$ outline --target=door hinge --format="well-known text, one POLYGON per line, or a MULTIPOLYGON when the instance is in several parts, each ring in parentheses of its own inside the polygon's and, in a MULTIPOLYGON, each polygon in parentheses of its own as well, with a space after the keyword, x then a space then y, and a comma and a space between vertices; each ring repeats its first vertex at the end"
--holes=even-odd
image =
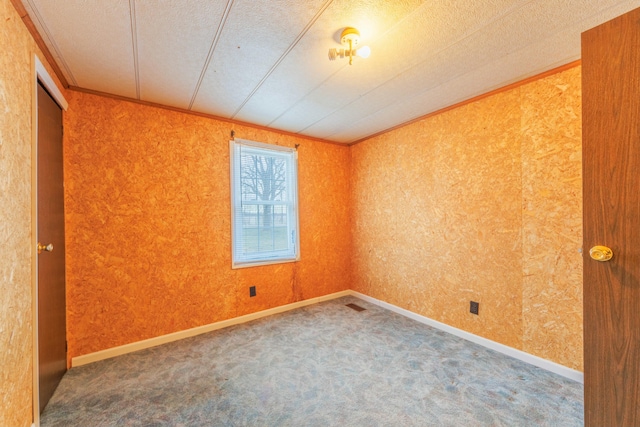
POLYGON ((68 341, 65 341, 65 352, 68 352, 68 341))

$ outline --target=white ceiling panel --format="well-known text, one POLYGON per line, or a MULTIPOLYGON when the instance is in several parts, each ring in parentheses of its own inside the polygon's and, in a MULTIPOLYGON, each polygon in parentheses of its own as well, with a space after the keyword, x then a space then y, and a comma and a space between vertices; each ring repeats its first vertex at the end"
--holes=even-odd
POLYGON ((136 83, 129 1, 77 0, 29 0, 31 9, 36 9, 49 36, 53 39, 73 77, 72 84, 81 87, 136 99, 136 83))
POLYGON ((146 101, 188 109, 195 92, 198 81, 205 68, 212 41, 224 15, 226 5, 225 1, 193 0, 186 1, 168 0, 135 2, 135 15, 140 85, 140 98, 146 101))
POLYGON ((298 38, 315 16, 321 12, 327 0, 312 0, 303 2, 293 1, 251 0, 236 0, 233 4, 230 15, 225 24, 222 34, 193 105, 194 110, 231 118, 272 69, 290 48, 296 48, 298 38))
POLYGON ((343 143, 350 143, 465 100, 580 58, 580 33, 639 6, 640 0, 408 0, 390 1, 368 0, 64 0, 22 0, 27 11, 68 82, 72 86, 199 112, 343 143), (346 59, 328 60, 328 49, 339 46, 339 35, 346 26, 357 27, 373 52, 369 59, 355 58, 351 67, 346 59))
MULTIPOLYGON (((236 116, 240 120, 258 123, 282 129, 296 131, 295 127, 271 124, 290 108, 298 103, 324 81, 342 69, 349 67, 347 59, 339 59, 333 62, 328 60, 328 49, 334 47, 340 48, 339 40, 341 30, 348 26, 357 27, 361 34, 363 42, 373 39, 373 35, 386 30, 421 6, 424 1, 381 2, 374 0, 360 1, 334 0, 322 16, 310 30, 307 35, 279 66, 236 116), (297 72, 302 67, 306 69, 304 73, 297 72)), ((324 112, 318 104, 318 110, 311 108, 306 111, 309 116, 316 116, 324 112)), ((339 88, 332 88, 331 92, 338 98, 342 98, 339 88)), ((335 101, 331 101, 331 105, 335 105, 335 101)))

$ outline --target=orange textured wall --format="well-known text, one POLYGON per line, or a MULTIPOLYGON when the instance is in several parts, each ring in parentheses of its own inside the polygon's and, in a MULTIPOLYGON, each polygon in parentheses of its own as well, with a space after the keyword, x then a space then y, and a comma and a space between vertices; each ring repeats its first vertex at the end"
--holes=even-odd
POLYGON ((488 97, 376 137, 352 147, 353 286, 355 290, 453 326, 576 369, 582 369, 582 259, 579 251, 581 244, 581 152, 580 67, 571 69, 488 97), (480 301, 480 316, 469 314, 469 300, 480 301))
POLYGON ((69 112, 65 116, 65 198, 67 218, 67 285, 70 358, 77 356, 290 303, 347 289, 350 285, 349 148, 237 125, 182 113, 79 92, 69 92, 69 112), (230 239, 229 141, 232 128, 239 138, 289 146, 299 145, 299 193, 301 240, 301 262, 232 270, 230 239), (257 296, 250 299, 248 287, 257 285, 257 296))
POLYGON ((579 370, 583 369, 583 341, 582 256, 579 251, 582 246, 582 168, 581 145, 582 136, 581 89, 581 68, 575 68, 566 72, 533 82, 522 91, 522 138, 523 222, 522 226, 523 260, 523 350, 579 370))
POLYGON ((31 210, 32 126, 32 107, 34 96, 34 76, 33 65, 34 55, 44 58, 15 9, 9 0, 0 0, 0 115, 0 246, 2 250, 0 260, 0 426, 29 426, 32 422, 33 367, 32 362, 33 315, 32 310, 32 214, 31 210))

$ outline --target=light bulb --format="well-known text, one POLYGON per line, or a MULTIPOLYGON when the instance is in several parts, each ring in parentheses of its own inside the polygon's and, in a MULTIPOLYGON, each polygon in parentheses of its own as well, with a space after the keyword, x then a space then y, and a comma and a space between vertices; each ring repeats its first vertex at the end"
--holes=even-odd
POLYGON ((367 46, 363 46, 363 47, 358 48, 356 52, 356 55, 363 58, 367 58, 369 57, 371 53, 371 49, 367 46))

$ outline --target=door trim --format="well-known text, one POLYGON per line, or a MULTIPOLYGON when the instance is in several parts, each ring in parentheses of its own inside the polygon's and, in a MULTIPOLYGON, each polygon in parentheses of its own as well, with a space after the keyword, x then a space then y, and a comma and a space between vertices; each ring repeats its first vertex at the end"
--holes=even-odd
POLYGON ((38 281, 37 226, 37 146, 38 131, 37 126, 37 105, 38 81, 44 86, 52 97, 65 112, 68 108, 68 103, 52 77, 38 56, 34 54, 32 62, 32 115, 31 162, 31 256, 32 328, 32 401, 33 425, 40 426, 39 399, 38 335, 38 289, 37 285, 38 281))

